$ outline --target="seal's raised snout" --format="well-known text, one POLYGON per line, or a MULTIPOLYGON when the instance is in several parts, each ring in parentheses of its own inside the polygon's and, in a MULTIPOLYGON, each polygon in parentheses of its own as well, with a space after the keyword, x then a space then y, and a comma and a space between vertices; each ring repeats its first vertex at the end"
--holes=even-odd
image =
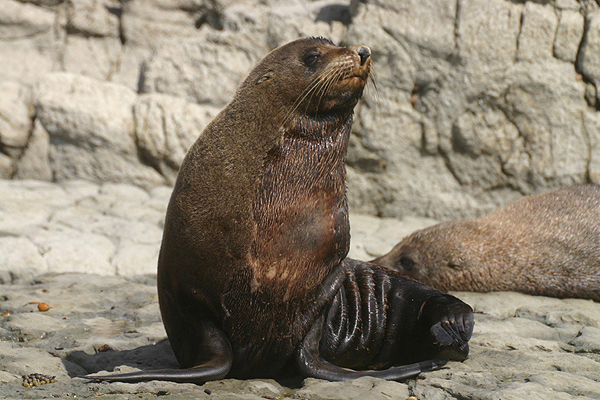
POLYGON ((361 66, 365 64, 370 57, 371 55, 371 51, 369 47, 365 46, 360 46, 357 50, 357 52, 360 57, 360 62, 361 66))

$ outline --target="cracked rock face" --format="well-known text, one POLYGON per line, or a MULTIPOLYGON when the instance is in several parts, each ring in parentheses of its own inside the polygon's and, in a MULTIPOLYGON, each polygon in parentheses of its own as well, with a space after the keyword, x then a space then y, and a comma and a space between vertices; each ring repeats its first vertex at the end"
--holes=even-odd
POLYGON ((210 120, 227 103, 252 66, 271 49, 301 36, 323 35, 343 44, 366 44, 373 50, 375 85, 369 87, 357 109, 348 157, 349 197, 353 211, 393 217, 409 215, 442 219, 476 216, 530 193, 577 183, 600 182, 600 1, 586 0, 560 0, 544 2, 500 0, 351 1, 345 4, 326 0, 265 1, 93 0, 42 0, 30 1, 6 0, 0 19, 0 160, 0 178, 58 180, 81 178, 102 182, 129 183, 148 188, 173 183, 185 151, 210 120))

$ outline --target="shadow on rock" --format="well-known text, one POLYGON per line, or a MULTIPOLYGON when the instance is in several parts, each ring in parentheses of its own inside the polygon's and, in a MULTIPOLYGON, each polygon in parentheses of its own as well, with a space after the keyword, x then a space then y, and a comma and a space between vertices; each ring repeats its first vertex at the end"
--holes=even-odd
POLYGON ((117 351, 110 348, 102 349, 95 354, 91 355, 82 351, 76 351, 69 354, 64 361, 65 368, 71 377, 79 376, 79 374, 71 363, 77 364, 89 373, 95 373, 101 371, 113 372, 116 367, 125 365, 131 367, 146 370, 174 368, 180 368, 172 350, 169 342, 166 338, 155 345, 148 345, 129 350, 123 350, 117 351))

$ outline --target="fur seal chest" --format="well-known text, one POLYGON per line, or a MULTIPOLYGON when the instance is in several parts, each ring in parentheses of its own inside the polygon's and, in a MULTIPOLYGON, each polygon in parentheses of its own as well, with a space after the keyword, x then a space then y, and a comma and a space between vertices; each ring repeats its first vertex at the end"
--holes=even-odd
POLYGON ((465 359, 473 326, 472 309, 460 300, 368 263, 347 259, 350 237, 345 183, 346 173, 344 161, 351 129, 353 112, 371 72, 371 50, 366 46, 339 47, 322 38, 299 39, 272 51, 254 69, 240 87, 231 103, 209 124, 185 157, 168 207, 158 267, 158 292, 162 318, 171 344, 182 370, 149 371, 89 378, 109 380, 134 381, 155 379, 198 383, 226 377, 273 377, 290 364, 305 375, 337 381, 367 375, 400 380, 444 364, 446 358, 465 359))

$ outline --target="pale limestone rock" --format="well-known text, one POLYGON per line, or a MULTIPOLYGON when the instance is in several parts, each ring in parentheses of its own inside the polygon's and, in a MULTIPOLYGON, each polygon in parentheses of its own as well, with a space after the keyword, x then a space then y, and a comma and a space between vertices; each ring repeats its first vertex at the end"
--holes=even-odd
POLYGON ((181 39, 173 40, 163 43, 146 63, 141 78, 140 90, 144 93, 157 92, 185 98, 189 101, 202 104, 209 104, 221 107, 230 102, 235 91, 255 64, 269 50, 265 43, 256 42, 253 32, 245 31, 219 33, 203 30, 205 34, 200 38, 181 39))
POLYGON ((120 40, 116 37, 87 37, 68 34, 64 51, 63 60, 64 69, 71 73, 78 74, 104 81, 112 81, 114 76, 119 71, 119 67, 122 47, 120 40))
MULTIPOLYGON (((26 375, 32 373, 32 364, 35 365, 36 372, 41 373, 50 373, 62 379, 67 379, 69 375, 61 359, 54 356, 46 351, 32 347, 25 347, 21 344, 1 341, 0 344, 0 350, 3 355, 3 370, 18 376, 19 382, 22 375, 26 375)), ((82 371, 79 367, 80 373, 82 371)), ((30 326, 34 326, 32 323, 30 326)))
MULTIPOLYGON (((390 216, 416 215, 446 218, 477 216, 527 193, 584 181, 598 182, 596 138, 586 127, 598 104, 598 5, 596 0, 516 1, 503 0, 443 1, 352 0, 349 5, 330 1, 136 0, 22 1, 6 0, 0 18, 0 86, 11 80, 30 88, 48 72, 59 70, 120 84, 109 88, 116 95, 81 96, 80 87, 68 94, 57 82, 55 106, 63 121, 53 120, 44 112, 37 119, 51 136, 48 150, 42 128, 31 129, 32 114, 25 118, 23 104, 6 96, 0 100, 2 117, 9 116, 11 126, 28 127, 26 136, 16 135, 26 143, 0 148, 0 176, 7 178, 34 177, 63 180, 78 177, 93 180, 133 183, 147 187, 173 182, 179 162, 192 137, 192 125, 201 126, 229 101, 249 70, 272 48, 302 36, 322 35, 344 45, 363 44, 372 47, 376 87, 370 84, 357 108, 348 158, 350 204, 354 211, 390 216), (165 93, 201 104, 201 108, 180 102, 176 111, 136 93, 165 93), (108 114, 117 121, 112 134, 105 135, 108 114), (90 100, 89 121, 82 121, 79 111, 90 100), (168 130, 158 126, 162 121, 169 122, 168 130), (98 138, 111 144, 99 146, 98 138)), ((160 220, 158 213, 125 206, 111 210, 120 216, 129 214, 154 223, 160 220)), ((7 136, 0 128, 0 144, 7 136)), ((73 78, 82 88, 88 85, 73 78)))
POLYGON ((61 183, 61 186, 65 191, 73 200, 73 204, 79 203, 82 199, 94 197, 94 196, 98 195, 100 189, 98 185, 89 181, 80 179, 73 179, 61 183))
POLYGON ((583 116, 584 131, 585 131, 589 139, 590 147, 589 174, 589 178, 593 183, 600 184, 600 112, 586 112, 583 116))
POLYGON ((134 92, 122 86, 67 73, 52 73, 45 76, 37 82, 34 91, 34 99, 39 119, 50 134, 52 139, 57 136, 68 142, 86 141, 85 146, 90 148, 112 146, 118 152, 124 154, 134 153, 136 149, 134 139, 132 109, 136 96, 134 92))
POLYGON ((180 7, 177 3, 173 2, 148 1, 144 0, 135 0, 126 2, 123 7, 123 12, 121 17, 121 21, 123 34, 127 41, 131 45, 152 48, 157 47, 161 41, 174 37, 183 38, 197 35, 196 21, 194 13, 186 11, 184 6, 180 7))
POLYGON ((141 188, 121 183, 107 183, 102 185, 99 194, 105 196, 112 196, 115 200, 115 202, 123 202, 123 201, 136 203, 141 202, 147 201, 149 199, 149 195, 147 191, 141 188))
MULTIPOLYGON (((28 308, 34 312, 18 314, 12 317, 8 327, 14 330, 18 330, 24 339, 24 341, 30 341, 42 339, 50 332, 63 330, 68 327, 68 322, 63 320, 57 319, 45 313, 39 312, 35 304, 30 304, 28 308)), ((32 301, 39 300, 39 299, 32 299, 32 301)))
POLYGON ((0 38, 5 39, 11 39, 22 38, 35 35, 51 29, 54 23, 55 14, 51 11, 15 0, 5 0, 3 3, 3 11, 0 15, 0 38))
POLYGON ((121 51, 116 61, 114 72, 110 77, 110 81, 116 83, 123 85, 134 91, 139 92, 140 78, 143 68, 144 62, 149 59, 152 53, 152 49, 150 48, 139 46, 127 42, 121 46, 121 51))
POLYGON ((474 68, 497 68, 514 63, 517 55, 517 44, 520 27, 523 6, 509 1, 499 0, 475 0, 473 1, 461 2, 460 12, 458 16, 458 24, 457 37, 460 57, 470 66, 474 68))
POLYGON ((201 106, 176 97, 154 93, 140 96, 134 107, 135 129, 138 148, 143 153, 147 163, 153 166, 173 184, 186 152, 199 136, 209 122, 216 116, 221 109, 209 106, 201 106))
POLYGON ((27 239, 23 237, 7 236, 0 236, 0 283, 13 283, 17 281, 27 281, 32 279, 32 278, 48 271, 45 261, 41 255, 37 246, 27 239))
POLYGON ((581 6, 580 2, 577 0, 556 0, 555 4, 558 9, 563 9, 580 10, 581 6))
POLYGON ((115 270, 115 275, 128 276, 132 276, 144 274, 154 274, 157 270, 159 243, 151 245, 128 242, 121 245, 119 250, 112 260, 115 270))
POLYGON ((600 352, 600 329, 597 327, 584 326, 581 330, 573 340, 569 344, 573 345, 576 352, 581 353, 592 353, 592 354, 600 352))
POLYGON ((400 220, 393 218, 380 218, 372 216, 350 213, 351 240, 351 246, 348 255, 349 258, 361 260, 369 260, 383 255, 390 251, 394 245, 398 243, 401 239, 415 231, 438 223, 439 221, 432 219, 406 217, 400 220))
POLYGON ((49 135, 37 119, 34 124, 34 127, 26 147, 23 152, 18 161, 14 175, 14 178, 21 179, 35 179, 47 181, 51 181, 53 177, 49 161, 49 135))
MULTIPOLYGON (((302 4, 298 4, 294 7, 290 7, 288 3, 282 4, 276 4, 263 11, 258 20, 267 27, 266 32, 266 40, 270 50, 294 40, 302 37, 321 36, 328 38, 337 44, 343 42, 347 29, 343 23, 338 20, 331 20, 332 16, 325 15, 319 11, 327 6, 319 8, 323 4, 318 2, 313 4, 309 3, 302 4)), ((346 10, 349 19, 350 13, 349 7, 337 4, 342 10, 346 10)))
MULTIPOLYGON (((558 23, 553 6, 527 2, 525 6, 514 2, 496 1, 461 2, 455 17, 456 45, 450 54, 430 52, 412 36, 391 35, 379 13, 394 14, 394 9, 376 2, 359 5, 345 41, 352 43, 367 43, 372 47, 378 91, 370 94, 368 87, 358 106, 347 160, 349 167, 348 182, 350 203, 354 211, 390 216, 417 214, 437 218, 452 218, 465 213, 479 215, 520 197, 520 193, 532 193, 540 190, 587 181, 590 144, 583 129, 582 114, 589 110, 586 100, 586 86, 571 64, 553 58, 554 33, 558 23), (517 63, 517 41, 521 54, 517 63), (367 31, 361 26, 374 26, 367 31)), ((430 18, 437 18, 443 27, 447 20, 430 6, 430 18)), ((404 12, 419 13, 408 7, 404 12)))
POLYGON ((61 45, 56 41, 54 29, 56 18, 56 13, 47 9, 13 0, 5 0, 2 5, 2 11, 0 15, 0 66, 0 79, 13 80, 31 86, 39 76, 48 71, 55 65, 56 60, 55 49, 61 45))
POLYGON ((31 97, 29 88, 14 81, 0 81, 0 112, 0 145, 11 149, 15 151, 15 155, 19 155, 21 150, 27 145, 31 128, 31 121, 33 114, 33 107, 31 103, 31 97))
POLYGON ((586 27, 585 34, 577 62, 578 68, 584 76, 595 84, 596 88, 600 87, 600 9, 596 9, 588 14, 586 18, 586 27))
POLYGON ((388 381, 371 377, 362 377, 362 378, 341 382, 330 382, 309 378, 306 379, 302 388, 291 397, 297 399, 318 400, 338 400, 345 399, 352 400, 365 399, 382 400, 391 398, 404 399, 408 398, 410 395, 407 384, 392 381, 388 381))
POLYGON ((15 236, 19 236, 48 222, 50 217, 56 208, 70 206, 71 200, 60 186, 41 181, 27 180, 0 180, 0 232, 4 235, 15 236))
POLYGON ((30 139, 32 128, 32 121, 34 112, 31 97, 30 88, 19 83, 13 80, 6 80, 4 81, 0 80, 0 177, 4 179, 10 179, 15 177, 19 160, 23 157, 23 153, 30 139))
POLYGON ((120 12, 121 6, 119 0, 79 0, 67 2, 67 6, 68 22, 67 31, 72 34, 81 34, 87 36, 104 37, 111 36, 117 38, 119 37, 119 18, 116 14, 120 12))
POLYGON ((57 272, 95 273, 101 275, 114 275, 116 269, 109 263, 116 251, 115 244, 105 236, 97 234, 86 233, 65 227, 61 229, 54 227, 46 231, 39 231, 31 234, 29 238, 39 249, 50 271, 57 272))
POLYGON ((13 177, 14 171, 14 160, 10 156, 0 153, 0 179, 9 179, 13 177))
POLYGON ((136 99, 135 93, 121 85, 106 83, 76 75, 65 73, 55 73, 47 75, 36 84, 34 97, 39 120, 50 135, 50 161, 55 179, 82 178, 104 181, 117 181, 153 186, 163 182, 162 178, 155 170, 140 163, 134 138, 133 105, 136 99))
POLYGON ((581 13, 577 11, 567 9, 560 11, 560 18, 556 34, 554 45, 554 56, 560 59, 574 63, 576 61, 577 55, 584 31, 584 25, 585 19, 581 13))
MULTIPOLYGON (((549 59, 542 68, 533 68, 529 65, 519 63, 498 74, 490 74, 485 78, 500 85, 496 90, 504 95, 486 98, 484 92, 478 95, 478 101, 468 105, 465 113, 458 117, 451 131, 441 137, 441 147, 448 158, 454 174, 462 184, 474 184, 486 188, 496 187, 509 183, 526 191, 531 191, 531 178, 538 185, 568 184, 585 180, 588 159, 575 154, 587 153, 588 144, 581 122, 581 113, 587 109, 587 105, 583 100, 584 86, 576 78, 575 73, 570 65, 549 59), (538 109, 537 104, 545 104, 545 110, 538 109), (564 107, 566 101, 570 106, 564 107)), ((480 88, 488 90, 484 83, 480 88)))
POLYGON ((556 29, 558 22, 554 6, 550 4, 542 5, 531 2, 527 2, 523 11, 521 30, 518 40, 517 59, 521 61, 538 61, 545 58, 549 58, 553 56, 553 46, 555 39, 556 29))

